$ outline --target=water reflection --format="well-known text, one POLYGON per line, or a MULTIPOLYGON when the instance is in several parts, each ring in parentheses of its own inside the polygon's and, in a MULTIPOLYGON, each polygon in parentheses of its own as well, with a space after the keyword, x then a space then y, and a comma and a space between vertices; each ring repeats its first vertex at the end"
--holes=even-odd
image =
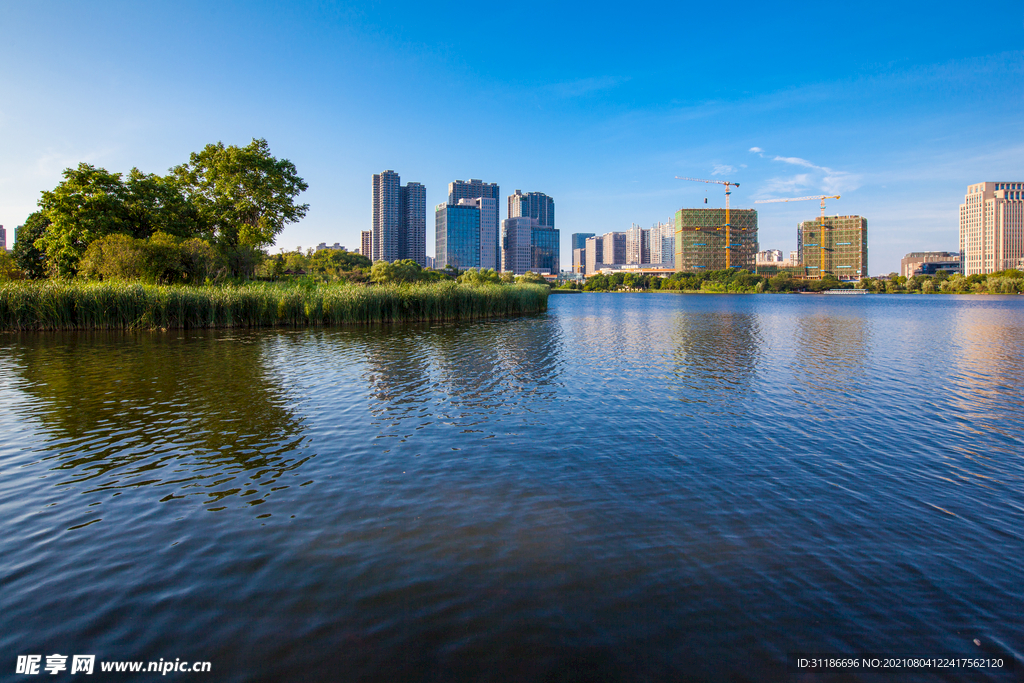
POLYGON ((296 455, 302 440, 302 422, 287 405, 286 395, 265 365, 259 336, 205 332, 135 333, 101 333, 25 334, 10 343, 10 367, 17 388, 33 399, 13 408, 22 424, 37 423, 44 436, 33 449, 50 471, 61 473, 58 486, 80 486, 93 493, 155 486, 164 500, 199 494, 218 510, 229 496, 239 495, 249 506, 263 503, 282 475, 301 466, 309 456, 296 455))
POLYGON ((807 315, 794 321, 794 340, 795 360, 792 379, 804 387, 812 397, 822 394, 834 395, 857 394, 866 378, 866 365, 870 340, 870 327, 863 315, 857 310, 839 312, 830 310, 819 314, 807 315))
POLYGON ((365 378, 370 387, 370 411, 382 427, 400 427, 403 420, 415 420, 418 427, 438 421, 470 427, 497 412, 519 411, 530 412, 535 404, 549 402, 557 396, 562 368, 560 330, 547 319, 541 317, 529 320, 483 322, 470 325, 411 326, 392 330, 390 334, 368 340, 365 349, 366 369, 365 378))
POLYGON ((679 311, 674 316, 672 324, 672 371, 683 401, 712 401, 718 398, 726 401, 731 395, 749 390, 757 370, 762 336, 758 317, 750 312, 727 311, 679 311))

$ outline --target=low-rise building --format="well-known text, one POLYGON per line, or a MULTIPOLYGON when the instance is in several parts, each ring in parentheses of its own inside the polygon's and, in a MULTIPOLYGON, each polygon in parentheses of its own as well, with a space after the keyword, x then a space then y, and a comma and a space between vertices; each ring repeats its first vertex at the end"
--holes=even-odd
POLYGON ((933 274, 939 269, 944 270, 948 273, 962 273, 962 264, 959 252, 939 251, 928 251, 924 252, 912 252, 905 255, 901 260, 900 275, 906 278, 910 278, 918 274, 933 274))

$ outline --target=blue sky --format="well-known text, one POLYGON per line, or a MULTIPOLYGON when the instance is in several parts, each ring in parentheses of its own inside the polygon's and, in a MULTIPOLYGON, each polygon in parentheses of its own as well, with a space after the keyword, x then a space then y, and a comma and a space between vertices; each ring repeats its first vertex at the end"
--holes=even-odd
MULTIPOLYGON (((794 3, 780 9, 770 3, 696 4, 419 3, 237 2, 36 2, 0 2, 0 221, 10 232, 34 209, 40 191, 56 186, 63 168, 85 161, 115 171, 164 172, 210 142, 245 145, 252 137, 265 137, 275 155, 292 160, 308 184, 309 215, 280 234, 278 248, 339 242, 353 249, 371 220, 371 174, 389 168, 426 185, 428 207, 444 201, 450 180, 476 178, 499 183, 504 196, 517 189, 544 192, 554 197, 564 265, 570 262, 569 234, 627 229, 633 221, 646 227, 685 206, 723 205, 720 188, 675 180, 675 175, 737 180, 732 206, 758 209, 761 248, 795 249, 795 224, 817 215, 817 202, 753 205, 756 199, 838 192, 827 211, 868 217, 870 273, 890 272, 906 251, 958 248, 958 208, 968 184, 985 180, 1024 180, 1024 10, 1019 1, 973 5, 934 3, 794 3)), ((433 209, 428 209, 428 253, 433 253, 433 209)))

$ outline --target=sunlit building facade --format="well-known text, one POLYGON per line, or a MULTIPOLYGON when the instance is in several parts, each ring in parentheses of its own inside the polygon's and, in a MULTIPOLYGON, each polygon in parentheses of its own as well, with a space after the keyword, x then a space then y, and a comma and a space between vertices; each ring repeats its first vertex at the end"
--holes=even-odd
POLYGON ((964 202, 960 207, 960 246, 964 275, 986 274, 1019 267, 1024 256, 1024 182, 984 182, 969 186, 964 202))
POLYGON ((900 275, 909 279, 917 274, 933 274, 938 270, 943 270, 949 274, 962 273, 962 264, 959 252, 937 251, 930 251, 926 252, 912 252, 905 255, 901 260, 900 275))

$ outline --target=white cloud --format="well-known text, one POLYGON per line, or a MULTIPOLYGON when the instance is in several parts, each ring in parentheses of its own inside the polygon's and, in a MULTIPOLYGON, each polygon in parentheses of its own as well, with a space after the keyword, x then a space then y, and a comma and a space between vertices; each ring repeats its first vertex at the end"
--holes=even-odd
POLYGON ((761 148, 755 146, 750 148, 749 151, 755 153, 761 154, 764 150, 761 148))
POLYGON ((781 161, 790 164, 813 168, 817 169, 828 170, 818 166, 806 160, 795 157, 787 157, 775 156, 772 160, 781 161))
MULTIPOLYGON (((861 185, 861 176, 819 165, 805 159, 797 157, 787 157, 776 155, 772 160, 813 170, 811 173, 803 173, 787 178, 777 177, 769 180, 762 192, 766 194, 772 194, 784 192, 807 191, 816 191, 826 194, 837 194, 858 189, 861 185)), ((751 149, 757 149, 760 156, 764 157, 759 147, 751 149)))
POLYGON ((712 175, 722 175, 736 172, 736 168, 730 165, 720 164, 713 164, 713 168, 712 175))

